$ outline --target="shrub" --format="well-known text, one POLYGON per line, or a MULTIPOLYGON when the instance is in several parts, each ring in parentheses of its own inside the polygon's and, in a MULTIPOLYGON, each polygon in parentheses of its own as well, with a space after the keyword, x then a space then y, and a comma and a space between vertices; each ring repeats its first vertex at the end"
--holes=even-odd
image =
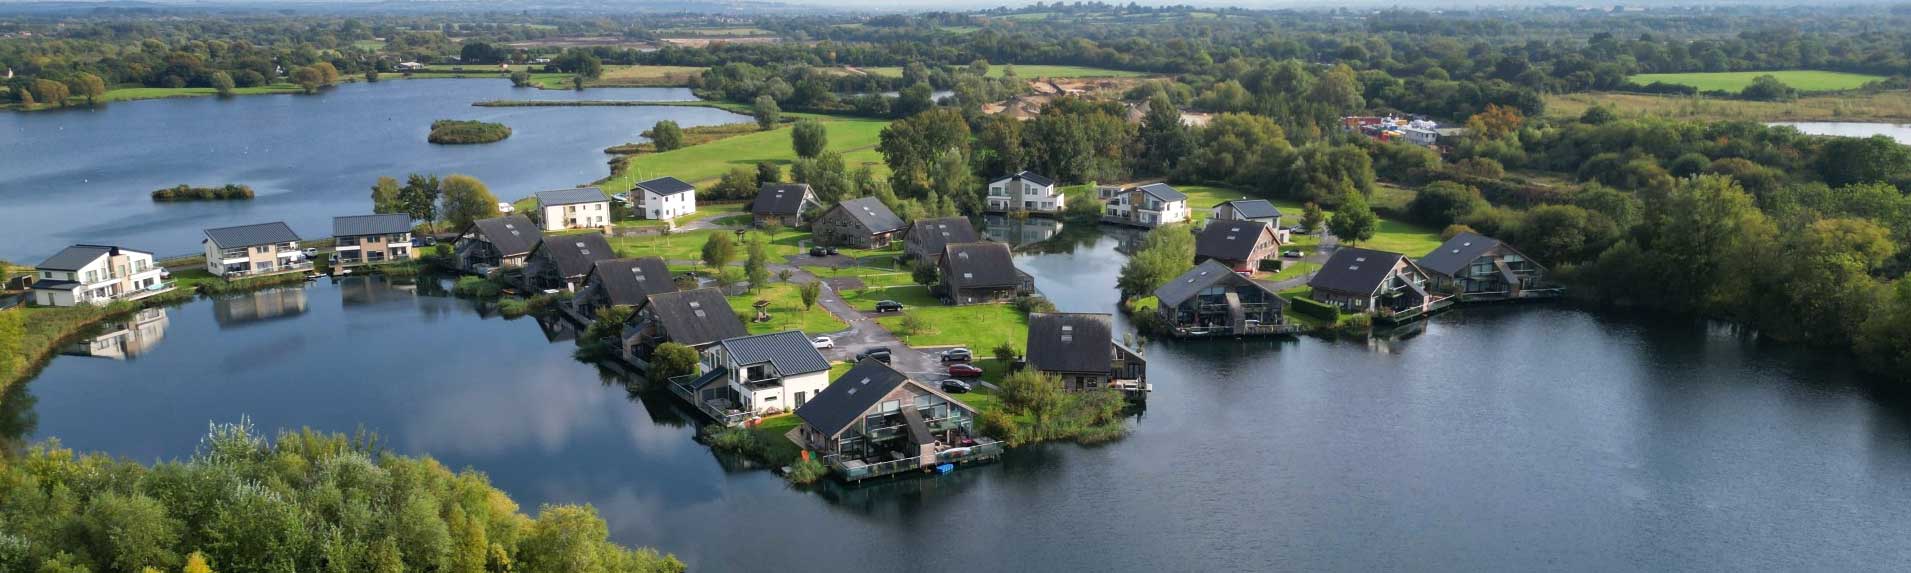
POLYGON ((497 283, 480 277, 472 276, 460 277, 453 287, 454 294, 479 298, 496 298, 502 289, 497 283))
POLYGON ((715 451, 751 456, 761 453, 762 446, 751 431, 740 427, 725 427, 713 424, 703 428, 704 441, 715 451))
POLYGON ((1348 317, 1337 325, 1336 330, 1340 335, 1347 336, 1365 336, 1371 333, 1371 318, 1365 314, 1356 314, 1348 317))
POLYGON ((1048 313, 1056 311, 1055 305, 1044 297, 1023 295, 1017 297, 1014 301, 1014 307, 1018 310, 1024 313, 1048 313))
POLYGON ((1013 362, 1017 357, 1017 350, 1010 342, 1002 342, 992 349, 992 353, 995 358, 1005 364, 1013 362))
POLYGON ((790 465, 785 477, 789 482, 797 484, 808 484, 816 482, 827 476, 829 469, 819 461, 814 459, 800 459, 790 465))
POLYGON ((435 144, 472 144, 496 142, 511 136, 511 129, 501 124, 468 120, 437 120, 432 123, 428 141, 435 144))

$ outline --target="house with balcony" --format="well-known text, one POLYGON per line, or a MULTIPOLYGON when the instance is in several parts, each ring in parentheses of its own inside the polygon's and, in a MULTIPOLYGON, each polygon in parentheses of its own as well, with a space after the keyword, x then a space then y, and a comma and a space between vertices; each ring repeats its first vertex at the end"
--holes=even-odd
POLYGON ((1415 262, 1432 277, 1435 290, 1456 295, 1463 301, 1480 301, 1558 297, 1564 290, 1546 281, 1547 269, 1510 245, 1496 239, 1472 232, 1463 232, 1456 235, 1415 262))
POLYGON ((981 237, 968 219, 964 217, 945 217, 941 218, 919 219, 911 223, 905 237, 905 253, 908 258, 933 264, 938 264, 946 247, 951 244, 972 243, 981 241, 981 237))
POLYGON ((678 290, 675 280, 663 259, 659 257, 645 257, 602 260, 595 263, 573 300, 573 305, 579 313, 586 317, 594 317, 598 309, 618 307, 634 308, 644 303, 650 295, 674 292, 678 290))
POLYGON ((936 290, 954 306, 1007 302, 1018 296, 1033 292, 1033 278, 1015 267, 1011 252, 1006 244, 994 242, 952 243, 945 247, 939 266, 940 282, 936 290))
POLYGON ((1298 328, 1287 325, 1284 318, 1286 300, 1264 285, 1241 275, 1217 261, 1209 260, 1163 284, 1154 293, 1158 301, 1156 313, 1174 336, 1181 337, 1265 335, 1298 332, 1298 328))
POLYGON ((581 233, 547 237, 532 249, 525 262, 524 283, 530 289, 552 289, 574 292, 582 285, 596 263, 616 258, 616 254, 602 234, 594 233, 581 233))
POLYGON ((283 222, 265 223, 203 230, 206 238, 202 242, 208 272, 228 280, 241 278, 310 270, 312 266, 299 248, 300 238, 283 222))
POLYGON ((1427 272, 1403 254, 1351 247, 1343 247, 1337 251, 1309 281, 1310 299, 1336 306, 1343 312, 1358 313, 1373 313, 1376 318, 1407 321, 1448 305, 1447 297, 1430 292, 1432 281, 1427 272))
POLYGON ((657 346, 672 342, 702 351, 724 339, 746 336, 749 331, 720 290, 713 288, 712 287, 648 295, 624 325, 620 347, 625 361, 640 368, 648 368, 648 361, 657 346))
POLYGON ((670 381, 673 392, 721 423, 732 426, 752 416, 769 415, 797 410, 819 394, 829 383, 830 363, 814 346, 809 337, 800 331, 791 330, 774 333, 727 338, 701 351, 701 374, 680 376, 670 381))
POLYGON ((1189 221, 1190 214, 1186 195, 1164 183, 1153 183, 1123 190, 1104 202, 1103 222, 1150 228, 1189 221))
POLYGON ((1065 211, 1065 198, 1053 179, 1030 171, 1021 171, 1016 173, 1000 177, 989 182, 985 204, 986 210, 994 212, 1006 212, 1021 211, 1053 214, 1065 211))
POLYGON ((495 270, 522 268, 531 251, 543 241, 543 235, 527 216, 521 215, 508 215, 500 217, 475 221, 460 233, 454 244, 454 255, 458 269, 464 272, 485 275, 495 270))
POLYGON ((544 231, 556 231, 576 229, 594 229, 609 226, 612 222, 609 197, 596 187, 581 188, 536 192, 537 214, 544 231))
POLYGON ((812 237, 818 244, 866 249, 886 247, 907 228, 903 220, 876 197, 863 197, 843 201, 826 211, 811 223, 812 237))
POLYGON ((1216 261, 1236 272, 1251 273, 1262 270, 1263 261, 1278 256, 1281 242, 1274 228, 1264 223, 1253 221, 1214 221, 1200 231, 1196 238, 1196 253, 1195 262, 1216 261))
POLYGON ((1113 337, 1113 316, 1106 313, 1031 313, 1028 317, 1026 365, 1039 372, 1055 376, 1061 381, 1062 389, 1072 391, 1108 388, 1130 391, 1146 391, 1146 360, 1113 337))
POLYGON ((694 186, 677 178, 666 176, 640 182, 635 185, 631 192, 635 210, 644 218, 656 220, 668 220, 695 213, 697 209, 694 186))
POLYGON ((1209 225, 1216 221, 1251 221, 1260 222, 1276 229, 1280 228, 1282 214, 1274 204, 1264 199, 1238 199, 1224 202, 1211 208, 1209 225))
POLYGON ((810 185, 802 183, 763 183, 759 189, 759 193, 749 206, 754 226, 759 228, 774 224, 790 227, 797 227, 807 222, 820 207, 820 203, 810 185))
POLYGON ((834 474, 850 482, 908 472, 925 472, 946 464, 978 463, 998 459, 1005 448, 999 441, 980 435, 976 428, 976 409, 926 383, 914 379, 873 359, 862 360, 794 412, 801 421, 796 436, 806 449, 817 453, 834 474))
POLYGON ((32 286, 33 300, 35 305, 71 307, 82 304, 103 305, 122 300, 135 300, 172 290, 175 286, 173 282, 165 280, 163 268, 157 265, 151 253, 107 245, 82 245, 68 247, 36 265, 32 286))
POLYGON ((412 237, 410 216, 405 214, 375 214, 334 217, 333 235, 335 242, 332 263, 337 266, 349 266, 411 260, 412 237))

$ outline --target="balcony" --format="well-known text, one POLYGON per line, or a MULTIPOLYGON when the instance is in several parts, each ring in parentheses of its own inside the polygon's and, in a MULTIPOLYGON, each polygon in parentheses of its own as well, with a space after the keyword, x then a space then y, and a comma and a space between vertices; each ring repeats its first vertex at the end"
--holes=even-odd
POLYGON ((312 263, 303 261, 283 264, 269 269, 228 270, 222 274, 222 278, 229 280, 241 278, 275 275, 301 271, 310 271, 313 267, 312 263))
POLYGON ((824 460, 833 471, 847 481, 856 481, 920 470, 944 463, 960 464, 986 461, 998 458, 1006 450, 1000 441, 988 438, 979 438, 971 445, 949 448, 930 456, 910 457, 874 463, 853 459, 846 460, 838 456, 827 456, 824 460))

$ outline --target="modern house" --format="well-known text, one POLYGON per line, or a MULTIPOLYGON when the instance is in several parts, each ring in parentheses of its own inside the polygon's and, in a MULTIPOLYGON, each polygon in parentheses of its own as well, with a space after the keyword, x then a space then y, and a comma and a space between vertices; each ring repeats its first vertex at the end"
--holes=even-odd
POLYGON ((812 236, 818 244, 868 249, 887 246, 896 236, 905 230, 906 226, 902 219, 875 197, 862 197, 841 202, 826 211, 811 223, 812 236))
POLYGON ((1217 261, 1208 260, 1164 284, 1153 293, 1158 300, 1157 313, 1174 335, 1179 337, 1260 335, 1294 332, 1284 321, 1285 299, 1262 284, 1242 276, 1217 261))
POLYGON ((760 186, 758 195, 752 202, 750 206, 754 226, 763 227, 772 224, 779 224, 786 227, 797 227, 807 221, 805 217, 821 207, 811 186, 807 184, 765 183, 760 186))
POLYGON ((453 246, 458 268, 462 271, 479 274, 488 274, 491 270, 521 268, 531 251, 543 241, 543 235, 529 219, 520 214, 475 221, 460 233, 453 246))
POLYGON ((694 186, 677 178, 667 176, 638 182, 631 192, 635 208, 642 218, 667 220, 695 213, 697 209, 694 186))
POLYGON ((1278 208, 1269 201, 1262 199, 1240 199, 1223 202, 1211 209, 1211 225, 1213 221, 1251 221, 1260 222, 1278 229, 1282 215, 1278 208))
POLYGON ((1000 177, 989 182, 985 206, 987 210, 996 212, 1023 211, 1039 213, 1059 213, 1065 209, 1065 198, 1053 180, 1030 171, 1022 171, 1017 173, 1000 177))
POLYGON ((377 214, 334 217, 333 234, 335 241, 333 265, 346 266, 410 260, 412 247, 411 218, 405 214, 377 214))
POLYGON ((1105 202, 1103 218, 1105 222, 1149 228, 1188 221, 1190 214, 1186 195, 1164 183, 1154 183, 1121 190, 1105 202))
POLYGON ((1040 372, 1057 376, 1064 390, 1084 390, 1108 387, 1126 390, 1146 390, 1146 362, 1140 355, 1113 338, 1112 315, 1104 313, 1031 313, 1028 318, 1029 326, 1026 359, 1028 367, 1040 372))
POLYGON ((947 217, 945 218, 919 219, 911 224, 905 236, 905 254, 909 258, 934 264, 939 262, 946 246, 950 244, 979 242, 981 239, 975 228, 966 217, 947 217))
POLYGON ((593 317, 598 309, 616 307, 636 307, 644 303, 650 295, 674 292, 678 289, 665 261, 659 257, 646 257, 603 260, 597 262, 589 272, 573 300, 573 305, 582 316, 593 317))
POLYGON ((611 224, 610 198, 596 187, 581 188, 536 192, 537 212, 544 231, 602 228, 611 224))
POLYGON ((1337 251, 1307 284, 1311 290, 1310 299, 1334 305, 1346 312, 1372 312, 1381 318, 1404 319, 1412 318, 1433 310, 1445 297, 1430 293, 1431 279, 1419 266, 1402 254, 1351 247, 1345 247, 1337 251))
POLYGON ((134 300, 173 290, 175 284, 162 278, 163 268, 156 265, 152 253, 114 246, 98 245, 72 245, 36 265, 32 287, 34 304, 42 306, 76 306, 80 304, 104 305, 121 300, 134 300))
POLYGON ((1277 256, 1281 243, 1274 228, 1264 223, 1253 221, 1215 221, 1200 231, 1196 238, 1196 263, 1210 260, 1217 261, 1237 272, 1250 273, 1260 270, 1263 260, 1277 256))
POLYGON ((1012 255, 1006 244, 994 242, 952 243, 946 246, 939 265, 940 282, 938 289, 953 305, 965 305, 1011 301, 1019 294, 1032 292, 1033 278, 1014 267, 1012 255))
POLYGON ((524 281, 527 287, 537 289, 559 289, 573 292, 582 285, 596 263, 616 258, 616 254, 602 234, 594 233, 582 233, 548 237, 533 249, 525 263, 524 281))
POLYGON ((1498 240, 1471 232, 1458 234, 1415 262, 1432 277, 1435 290, 1457 294, 1462 301, 1556 297, 1562 290, 1545 282, 1547 269, 1511 246, 1498 240))
POLYGON ((697 289, 648 295, 625 325, 621 345, 623 358, 631 364, 647 368, 649 358, 656 347, 669 341, 701 350, 724 339, 748 335, 748 330, 720 290, 713 288, 697 289))
POLYGON ((213 275, 228 279, 309 270, 313 266, 305 258, 299 247, 300 238, 283 221, 204 230, 206 239, 202 241, 207 269, 213 275))
POLYGON ((828 386, 830 365, 802 331, 790 330, 775 333, 727 338, 702 350, 701 374, 681 376, 671 380, 672 390, 715 419, 727 425, 734 425, 753 415, 774 414, 799 409, 828 386))
POLYGON ((852 481, 912 471, 924 471, 941 465, 980 462, 998 458, 1004 449, 998 441, 980 435, 974 426, 978 411, 963 402, 873 359, 862 360, 795 412, 801 423, 796 434, 807 450, 816 452, 839 477, 852 481))

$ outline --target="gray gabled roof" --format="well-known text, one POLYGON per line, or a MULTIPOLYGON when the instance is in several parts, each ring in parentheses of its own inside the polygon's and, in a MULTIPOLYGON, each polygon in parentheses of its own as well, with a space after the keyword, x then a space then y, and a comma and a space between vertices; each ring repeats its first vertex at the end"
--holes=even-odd
POLYGON ((675 281, 664 260, 658 257, 599 260, 591 271, 591 281, 599 285, 605 291, 611 305, 636 305, 643 302, 650 295, 678 291, 675 281))
POLYGON ((813 197, 811 185, 799 183, 788 184, 784 183, 767 183, 760 186, 759 193, 751 205, 752 214, 777 215, 798 215, 807 196, 813 197))
POLYGON ((597 262, 616 258, 616 254, 602 234, 594 233, 581 233, 552 236, 545 239, 535 250, 543 250, 555 262, 560 275, 564 277, 581 277, 587 275, 597 262))
POLYGON ((1444 275, 1452 276, 1462 270, 1471 262, 1495 247, 1501 244, 1499 240, 1472 232, 1463 232, 1458 234, 1416 261, 1424 269, 1444 275))
POLYGON ((665 176, 636 183, 636 187, 660 196, 666 196, 695 191, 694 186, 686 182, 671 176, 665 176))
POLYGON ((112 255, 116 250, 138 252, 111 246, 81 244, 68 247, 37 265, 37 269, 51 270, 76 271, 104 256, 112 255))
POLYGON ((1246 219, 1253 219, 1274 218, 1282 215, 1278 208, 1268 200, 1260 199, 1242 199, 1228 201, 1222 204, 1231 207, 1239 218, 1246 219))
POLYGON ((1011 252, 1006 244, 994 242, 951 243, 944 248, 943 258, 948 280, 954 287, 965 288, 1015 286, 1021 283, 1020 274, 1014 266, 1011 252))
POLYGON ((801 331, 791 330, 781 332, 724 339, 720 343, 729 354, 732 361, 740 366, 767 363, 771 364, 782 377, 829 370, 830 364, 815 347, 810 338, 801 331))
POLYGON ((509 215, 500 217, 475 221, 473 225, 481 236, 499 250, 502 256, 507 257, 526 255, 542 242, 543 237, 537 226, 524 215, 509 215))
POLYGON ((813 428, 833 437, 853 423, 885 396, 903 384, 913 382, 908 376, 874 359, 865 358, 796 410, 796 415, 813 428))
POLYGON ((1256 245, 1263 234, 1269 232, 1267 223, 1256 221, 1215 220, 1210 222, 1197 237, 1196 254, 1202 257, 1230 260, 1246 260, 1251 256, 1256 245))
POLYGON ((1054 181, 1046 176, 1030 171, 1025 170, 1013 174, 1002 176, 990 181, 990 183, 1018 179, 1034 183, 1041 186, 1047 186, 1054 185, 1054 181))
POLYGON ((874 197, 863 197, 840 202, 834 209, 840 209, 859 223, 871 234, 884 233, 899 230, 905 227, 904 221, 878 199, 874 197))
POLYGON ((1031 313, 1028 318, 1029 327, 1026 359, 1030 367, 1043 371, 1076 372, 1103 372, 1111 370, 1113 336, 1112 315, 1104 313, 1031 313))
POLYGON ((747 329, 721 292, 713 287, 649 295, 646 309, 661 325, 672 342, 692 346, 698 346, 729 338, 747 335, 747 329))
POLYGON ((219 248, 238 248, 300 241, 299 237, 283 221, 258 224, 208 229, 203 232, 219 248))
POLYGON ((1344 293, 1371 293, 1378 289, 1404 255, 1397 253, 1349 247, 1343 247, 1336 252, 1307 284, 1311 288, 1344 293))
POLYGON ((1210 259, 1163 284, 1154 293, 1162 307, 1176 306, 1197 294, 1202 290, 1223 282, 1232 285, 1247 285, 1275 294, 1262 284, 1240 276, 1224 265, 1214 260, 1210 259))
POLYGON ((535 194, 539 205, 550 206, 604 202, 608 202, 609 198, 597 186, 580 188, 544 191, 535 194))
POLYGON ((1160 201, 1167 202, 1186 200, 1187 196, 1170 186, 1164 183, 1154 183, 1142 186, 1136 189, 1160 201))
POLYGON ((334 217, 333 237, 396 234, 411 232, 411 217, 405 214, 376 214, 372 215, 362 215, 334 217))
POLYGON ((967 218, 961 217, 948 217, 944 218, 918 219, 912 223, 906 240, 922 245, 927 253, 941 253, 947 245, 951 244, 976 242, 981 240, 980 236, 967 218))

